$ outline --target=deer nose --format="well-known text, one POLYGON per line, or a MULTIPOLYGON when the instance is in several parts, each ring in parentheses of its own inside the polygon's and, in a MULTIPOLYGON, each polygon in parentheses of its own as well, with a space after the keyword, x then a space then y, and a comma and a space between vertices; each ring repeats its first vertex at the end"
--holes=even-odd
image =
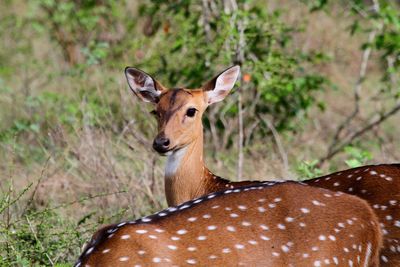
POLYGON ((163 153, 167 152, 170 144, 170 140, 168 138, 162 137, 159 137, 155 138, 153 143, 153 147, 157 152, 162 153, 163 153))

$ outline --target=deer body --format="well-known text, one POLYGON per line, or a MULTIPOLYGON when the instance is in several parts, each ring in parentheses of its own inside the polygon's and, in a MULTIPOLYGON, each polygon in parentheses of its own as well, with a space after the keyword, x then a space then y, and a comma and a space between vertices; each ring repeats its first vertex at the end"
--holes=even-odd
MULTIPOLYGON (((165 177, 165 189, 168 205, 177 205, 188 200, 228 188, 236 188, 241 186, 259 183, 258 181, 233 182, 216 176, 210 172, 204 163, 203 150, 203 130, 201 118, 208 105, 223 100, 233 86, 239 73, 239 67, 235 66, 226 70, 198 89, 167 89, 149 75, 139 70, 132 68, 127 68, 125 72, 130 88, 142 101, 151 102, 155 105, 155 114, 158 121, 159 132, 154 141, 153 147, 159 153, 168 156, 165 177)), ((365 166, 336 173, 303 182, 312 186, 353 194, 366 200, 377 214, 384 234, 384 248, 381 255, 381 265, 400 266, 400 164, 365 166)))
POLYGON ((378 257, 381 244, 381 235, 378 221, 374 213, 365 201, 349 195, 303 185, 293 182, 273 184, 268 183, 217 192, 167 209, 136 221, 122 223, 105 227, 96 233, 75 266, 191 266, 269 266, 273 267, 290 266, 323 266, 327 264, 342 266, 378 266, 378 257))

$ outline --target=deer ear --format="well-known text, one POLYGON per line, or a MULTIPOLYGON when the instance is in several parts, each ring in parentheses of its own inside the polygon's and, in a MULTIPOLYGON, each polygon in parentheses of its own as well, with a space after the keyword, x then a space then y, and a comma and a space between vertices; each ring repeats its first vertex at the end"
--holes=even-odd
POLYGON ((128 67, 125 69, 125 73, 129 87, 142 101, 147 102, 157 103, 162 92, 166 89, 158 82, 146 73, 138 69, 132 67, 128 67))
POLYGON ((233 87, 239 75, 240 71, 240 67, 236 65, 229 68, 224 71, 205 84, 203 87, 204 92, 207 97, 207 104, 211 104, 222 100, 228 95, 230 91, 233 87))

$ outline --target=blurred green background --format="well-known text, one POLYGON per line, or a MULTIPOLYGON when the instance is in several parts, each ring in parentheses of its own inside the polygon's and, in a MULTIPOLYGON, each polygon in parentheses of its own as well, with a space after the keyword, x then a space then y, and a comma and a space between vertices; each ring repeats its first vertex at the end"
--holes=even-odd
POLYGON ((232 179, 291 179, 300 180, 337 170, 372 163, 400 162, 400 71, 400 9, 398 1, 256 0, 204 0, 200 1, 144 0, 133 1, 85 0, 3 0, 0 4, 0 266, 36 266, 47 265, 70 266, 78 256, 84 243, 98 227, 104 224, 149 214, 166 206, 163 190, 163 170, 165 158, 159 157, 150 147, 156 132, 155 120, 149 115, 151 105, 140 102, 128 89, 123 73, 126 66, 141 68, 169 87, 197 88, 221 71, 234 64, 242 65, 242 75, 231 95, 222 102, 210 107, 204 119, 206 162, 217 175, 232 179), (239 153, 243 154, 243 170, 239 168, 239 153))

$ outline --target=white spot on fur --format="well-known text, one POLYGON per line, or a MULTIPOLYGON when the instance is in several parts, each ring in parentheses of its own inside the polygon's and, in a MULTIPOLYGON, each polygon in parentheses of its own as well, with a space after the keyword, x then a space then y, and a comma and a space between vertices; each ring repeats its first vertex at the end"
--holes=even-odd
POLYGON ((179 231, 178 229, 177 234, 182 235, 186 234, 187 232, 187 230, 183 229, 180 230, 179 231))
POLYGON ((192 265, 197 263, 198 262, 194 259, 189 259, 185 261, 189 264, 193 264, 192 265))
POLYGON ((244 245, 240 244, 235 244, 235 248, 238 249, 244 249, 244 245))
POLYGON ((285 225, 281 224, 278 224, 277 227, 282 230, 285 230, 286 229, 285 225))
POLYGON ((339 262, 337 257, 333 257, 333 261, 337 266, 339 263, 339 262))
POLYGON ((231 232, 235 232, 236 231, 235 227, 231 226, 227 226, 227 230, 231 232))
POLYGON ((286 253, 289 252, 290 249, 288 249, 290 248, 285 245, 282 245, 281 247, 282 251, 286 253))
POLYGON ((211 225, 206 228, 209 230, 215 230, 217 227, 218 226, 212 225, 211 225))
POLYGON ((161 262, 161 259, 157 257, 156 257, 151 260, 155 263, 157 263, 161 262))
POLYGON ((364 261, 364 267, 368 267, 369 265, 369 261, 371 254, 372 250, 371 252, 371 244, 369 241, 367 245, 366 253, 364 261))
POLYGON ((285 220, 287 222, 293 222, 294 220, 294 218, 290 217, 286 217, 285 220))
POLYGON ((305 214, 310 212, 310 210, 306 208, 302 208, 300 209, 302 213, 306 213, 305 214))
POLYGON ((387 263, 388 261, 387 257, 383 255, 381 255, 381 258, 383 262, 387 263))
POLYGON ((121 257, 120 256, 119 261, 124 262, 129 260, 129 257, 128 257, 124 256, 126 257, 121 257))
POLYGON ((193 222, 197 220, 197 218, 195 217, 191 217, 187 219, 189 222, 193 222))
POLYGON ((232 251, 228 248, 224 248, 222 251, 222 253, 229 253, 232 251))

